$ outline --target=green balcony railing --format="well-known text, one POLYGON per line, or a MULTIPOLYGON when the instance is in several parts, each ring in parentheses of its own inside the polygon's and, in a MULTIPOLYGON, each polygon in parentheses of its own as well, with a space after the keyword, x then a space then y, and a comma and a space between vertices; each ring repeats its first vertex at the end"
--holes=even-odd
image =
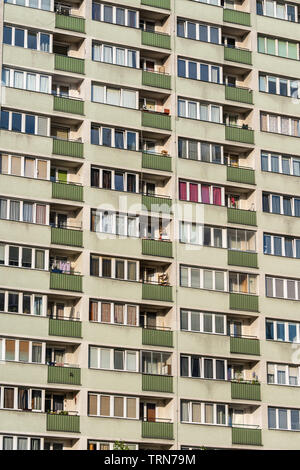
POLYGON ((255 429, 243 428, 233 427, 232 430, 232 444, 248 445, 252 445, 261 446, 262 444, 262 436, 261 429, 255 429))
POLYGON ((254 144, 254 131, 251 129, 249 129, 241 127, 229 126, 225 126, 225 139, 232 141, 249 144, 254 144))
POLYGON ((236 293, 230 293, 230 309, 259 312, 259 297, 255 295, 236 293))
POLYGON ((78 247, 82 247, 83 245, 83 232, 80 230, 67 229, 56 227, 51 227, 51 243, 54 244, 74 246, 78 247))
POLYGON ((66 432, 80 433, 80 417, 73 415, 55 414, 47 413, 47 421, 46 428, 47 426, 47 431, 66 432))
POLYGON ((236 62, 248 65, 252 65, 252 55, 251 51, 245 49, 241 49, 228 47, 224 47, 224 59, 229 61, 236 62))
POLYGON ((173 427, 173 423, 165 422, 158 422, 142 421, 142 438, 159 439, 170 439, 170 440, 174 439, 173 427))
POLYGON ((239 382, 231 382, 231 398, 234 399, 251 400, 255 400, 260 401, 261 399, 261 388, 259 383, 253 383, 239 382))
POLYGON ((54 96, 53 107, 54 111, 59 111, 67 113, 82 115, 84 114, 84 101, 80 100, 57 96, 54 96))
POLYGON ((143 152, 142 155, 142 168, 144 168, 158 170, 171 172, 172 170, 172 158, 169 156, 151 153, 143 152))
POLYGON ((153 391, 158 392, 173 393, 173 377, 170 376, 158 375, 143 374, 142 377, 142 390, 145 391, 153 391))
POLYGON ((168 257, 172 257, 172 242, 168 241, 153 240, 143 239, 142 242, 142 254, 145 255, 157 256, 168 257))
POLYGON ((258 260, 257 253, 253 253, 234 250, 228 250, 228 265, 231 265, 244 267, 257 268, 258 266, 258 260))
POLYGON ((151 127, 159 129, 171 131, 171 116, 170 116, 166 114, 155 113, 157 112, 142 111, 142 126, 147 127, 151 127))
POLYGON ((169 35, 156 32, 144 31, 142 31, 141 42, 144 45, 156 47, 160 48, 171 49, 171 38, 169 35))
POLYGON ((170 330, 165 330, 153 329, 143 328, 142 333, 142 344, 145 345, 160 346, 169 347, 173 347, 173 332, 170 330))
POLYGON ((256 212, 257 211, 243 210, 244 209, 227 208, 227 217, 228 223, 232 223, 244 225, 250 225, 255 226, 257 225, 256 212))
POLYGON ((253 104, 253 94, 252 90, 244 88, 229 86, 225 85, 225 98, 228 100, 236 101, 248 104, 253 104))
POLYGON ((54 69, 79 74, 84 74, 85 72, 85 63, 84 59, 83 59, 56 54, 55 55, 54 69))
POLYGON ((73 385, 81 385, 81 368, 71 367, 48 366, 48 383, 66 384, 73 385))
POLYGON ((142 195, 142 206, 148 211, 163 213, 171 213, 172 207, 172 199, 168 198, 146 195, 142 195))
POLYGON ((53 146, 52 153, 54 154, 73 157, 79 158, 83 158, 83 143, 81 142, 65 140, 54 138, 53 139, 53 146))
POLYGON ((170 10, 170 1, 172 0, 141 0, 141 4, 143 5, 150 6, 158 8, 166 9, 170 10))
POLYGON ((245 26, 250 26, 251 24, 251 20, 250 13, 240 11, 232 9, 228 9, 224 8, 223 11, 223 21, 226 22, 233 23, 245 26))
POLYGON ((239 354, 260 355, 260 343, 258 339, 257 338, 235 337, 230 337, 230 352, 232 353, 239 354))
POLYGON ((82 324, 80 321, 76 321, 59 319, 54 319, 50 318, 49 321, 49 335, 58 336, 78 338, 81 338, 82 334, 82 324))
POLYGON ((255 172, 253 169, 249 168, 237 167, 231 166, 227 166, 227 180, 229 181, 247 184, 255 184, 255 172))
POLYGON ((55 27, 58 28, 83 33, 85 33, 85 19, 80 17, 73 16, 69 16, 58 14, 56 14, 55 21, 55 27))
POLYGON ((172 302, 173 300, 172 290, 172 286, 166 286, 162 285, 152 284, 143 283, 142 288, 142 299, 147 300, 152 300, 163 301, 172 302))
POLYGON ((83 201, 83 186, 80 185, 70 184, 59 182, 52 182, 52 198, 63 199, 81 202, 83 201))
POLYGON ((80 275, 69 274, 52 272, 50 274, 50 289, 64 290, 78 292, 82 292, 82 276, 80 275))
POLYGON ((171 76, 169 75, 151 72, 149 71, 142 71, 142 84, 148 86, 149 86, 166 89, 171 89, 171 76))

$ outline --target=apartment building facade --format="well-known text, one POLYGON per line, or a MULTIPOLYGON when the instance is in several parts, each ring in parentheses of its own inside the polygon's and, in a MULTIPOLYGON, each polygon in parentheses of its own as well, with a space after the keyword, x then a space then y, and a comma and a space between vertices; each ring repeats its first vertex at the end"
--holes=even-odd
POLYGON ((298 449, 300 426, 300 317, 298 311, 300 296, 300 187, 300 155, 296 138, 300 136, 300 25, 300 2, 279 0, 65 0, 9 0, 1 3, 0 17, 1 29, 0 230, 0 449, 57 450, 107 450, 121 441, 133 450, 210 449, 298 449))

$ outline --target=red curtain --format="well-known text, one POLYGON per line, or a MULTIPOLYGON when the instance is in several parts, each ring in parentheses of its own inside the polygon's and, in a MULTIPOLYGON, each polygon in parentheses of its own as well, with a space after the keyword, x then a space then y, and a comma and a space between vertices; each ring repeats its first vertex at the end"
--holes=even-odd
POLYGON ((198 202, 198 185, 194 183, 190 183, 190 196, 189 200, 193 202, 198 202))
POLYGON ((180 182, 179 185, 179 199, 182 200, 187 200, 187 184, 184 182, 180 182))
POLYGON ((213 204, 217 205, 221 205, 221 188, 215 187, 213 189, 213 204))
POLYGON ((201 188, 201 193, 202 203, 206 203, 209 204, 210 202, 209 191, 210 187, 207 185, 202 185, 201 188))

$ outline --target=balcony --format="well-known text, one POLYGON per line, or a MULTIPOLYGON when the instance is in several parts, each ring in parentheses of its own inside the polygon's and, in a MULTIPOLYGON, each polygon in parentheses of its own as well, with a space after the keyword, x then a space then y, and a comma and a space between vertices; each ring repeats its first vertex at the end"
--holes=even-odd
POLYGON ((239 63, 247 65, 252 65, 252 55, 251 51, 244 49, 229 47, 224 47, 224 59, 230 61, 239 63))
POLYGON ((251 26, 251 20, 250 13, 239 11, 232 9, 228 9, 224 8, 223 11, 223 21, 226 22, 237 24, 245 26, 251 26))
POLYGON ((229 86, 225 85, 225 99, 233 101, 236 101, 248 104, 253 104, 253 94, 252 90, 245 88, 229 86))
POLYGON ((247 445, 252 445, 261 446, 262 444, 262 436, 261 429, 244 428, 240 427, 232 427, 232 444, 247 445))
POLYGON ((164 155, 160 154, 151 153, 143 152, 142 155, 142 168, 158 170, 171 172, 172 170, 172 158, 169 156, 164 155))
POLYGON ((261 399, 261 388, 259 383, 243 382, 233 382, 235 381, 231 382, 231 398, 233 399, 252 400, 260 401, 261 399))
POLYGON ((162 197, 151 195, 144 195, 143 193, 142 198, 142 203, 143 209, 144 209, 150 212, 154 212, 165 213, 170 214, 171 212, 172 203, 172 199, 171 199, 167 197, 162 197))
POLYGON ((83 59, 56 54, 55 53, 54 68, 57 70, 79 74, 84 74, 85 72, 85 63, 84 59, 83 59))
POLYGON ((173 347, 173 331, 170 330, 158 329, 143 328, 142 331, 142 344, 145 345, 157 346, 168 347, 170 348, 173 347))
POLYGON ((58 28, 81 33, 85 33, 85 19, 80 17, 61 14, 56 14, 55 19, 55 27, 58 28))
POLYGON ((155 112, 147 111, 142 111, 142 126, 155 128, 163 130, 171 131, 171 117, 167 114, 155 112))
POLYGON ((173 301, 172 294, 172 287, 167 285, 152 284, 148 283, 143 283, 142 286, 142 299, 145 300, 150 300, 167 302, 171 302, 173 301))
POLYGON ((246 127, 229 126, 225 126, 225 139, 232 141, 249 144, 254 144, 254 132, 253 130, 246 127))
POLYGON ((256 215, 256 211, 244 210, 243 209, 227 208, 227 219, 228 223, 232 223, 236 224, 247 225, 256 226, 257 224, 256 215))
POLYGON ((68 274, 64 273, 50 272, 50 289, 63 290, 77 292, 82 292, 82 276, 80 275, 68 274))
POLYGON ((169 75, 142 70, 142 85, 150 86, 160 88, 171 90, 171 76, 169 75))
POLYGON ((166 393, 173 393, 173 377, 164 375, 155 375, 143 374, 142 377, 142 390, 145 391, 163 392, 166 393))
POLYGON ((82 336, 82 323, 79 321, 70 320, 58 319, 49 318, 49 335, 66 337, 81 338, 82 336))
POLYGON ((81 369, 76 367, 68 367, 49 365, 48 368, 48 383, 66 384, 71 385, 81 385, 81 369))
POLYGON ((164 421, 157 420, 159 421, 142 421, 142 438, 161 439, 167 439, 171 440, 174 439, 173 427, 173 423, 164 421))
POLYGON ((83 158, 83 143, 78 141, 75 141, 65 140, 53 138, 53 144, 52 153, 58 155, 68 156, 78 158, 83 158))
POLYGON ((235 293, 230 293, 229 302, 230 303, 229 307, 230 309, 248 311, 259 312, 259 297, 256 295, 247 294, 235 293))
POLYGON ((230 352, 236 354, 260 355, 260 343, 258 339, 257 338, 243 337, 230 337, 230 352))
POLYGON ((251 168, 229 166, 228 166, 227 167, 227 181, 229 181, 246 184, 250 184, 255 185, 255 171, 251 168))
POLYGON ((83 202, 83 186, 78 184, 58 182, 52 182, 52 198, 69 200, 74 201, 83 202))
POLYGON ((168 241, 153 240, 147 239, 142 239, 142 254, 145 255, 167 257, 171 258, 172 256, 172 242, 168 241))
POLYGON ((141 5, 151 6, 156 8, 160 8, 170 10, 170 1, 172 0, 141 0, 141 5))
POLYGON ((80 417, 75 415, 60 414, 52 413, 47 413, 47 420, 46 427, 47 431, 54 431, 80 433, 80 417))
POLYGON ((77 230, 66 228, 55 227, 51 227, 51 244, 66 245, 68 246, 81 247, 83 246, 83 233, 81 230, 77 230))
POLYGON ((58 96, 54 96, 53 105, 53 109, 56 111, 60 111, 66 113, 76 114, 80 115, 84 115, 84 101, 78 99, 62 97, 58 96))
POLYGON ((243 267, 258 268, 258 260, 257 253, 253 253, 247 252, 242 251, 228 250, 228 257, 227 261, 228 265, 240 266, 243 267))
POLYGON ((145 45, 154 47, 167 49, 171 49, 171 39, 170 35, 165 34, 161 33, 146 31, 142 31, 141 41, 142 45, 145 45))

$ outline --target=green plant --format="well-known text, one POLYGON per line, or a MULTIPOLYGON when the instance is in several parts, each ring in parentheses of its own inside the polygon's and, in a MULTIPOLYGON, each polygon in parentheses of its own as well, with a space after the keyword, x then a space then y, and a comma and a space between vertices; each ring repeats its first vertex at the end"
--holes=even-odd
POLYGON ((126 444, 122 441, 115 441, 114 446, 114 450, 129 450, 129 448, 127 444, 126 444))

